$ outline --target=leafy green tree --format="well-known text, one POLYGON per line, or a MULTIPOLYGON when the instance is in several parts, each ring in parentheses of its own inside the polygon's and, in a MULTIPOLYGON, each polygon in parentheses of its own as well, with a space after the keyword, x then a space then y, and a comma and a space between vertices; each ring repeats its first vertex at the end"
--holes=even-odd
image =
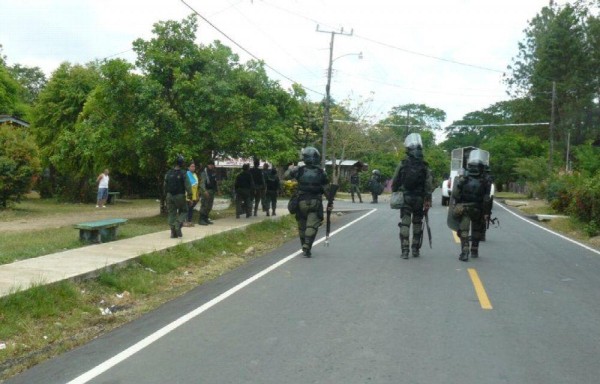
POLYGON ((79 159, 86 159, 76 166, 80 169, 72 171, 94 176, 106 167, 123 175, 142 175, 136 142, 138 133, 137 126, 138 117, 144 107, 140 102, 138 95, 142 89, 143 78, 133 72, 134 66, 120 59, 105 61, 99 68, 100 76, 94 90, 89 94, 76 127, 77 134, 80 138, 80 143, 77 148, 72 148, 73 151, 81 151, 79 159), (82 169, 81 164, 87 165, 82 169))
POLYGON ((577 147, 573 150, 575 159, 574 164, 575 169, 579 171, 584 175, 588 177, 591 177, 595 175, 600 174, 600 148, 596 146, 593 146, 591 142, 588 142, 584 144, 577 147))
POLYGON ((504 186, 511 182, 515 182, 519 180, 519 176, 516 171, 516 166, 519 158, 524 158, 543 157, 547 152, 547 148, 546 144, 536 137, 531 137, 516 133, 506 133, 506 134, 495 137, 483 144, 481 148, 490 151, 490 161, 491 169, 496 185, 500 191, 503 190, 504 186))
POLYGON ((3 59, 0 63, 0 114, 5 114, 14 116, 23 119, 27 119, 28 112, 28 108, 22 99, 23 89, 17 81, 12 76, 10 72, 3 63, 3 59))
POLYGON ((395 131, 398 136, 404 138, 410 133, 414 132, 433 131, 441 129, 441 124, 446 120, 446 114, 443 110, 422 104, 406 104, 393 107, 388 114, 389 115, 377 124, 382 125, 388 125, 395 131))
POLYGON ((54 72, 46 87, 42 90, 33 111, 33 119, 31 128, 41 152, 41 158, 45 160, 42 165, 50 169, 50 179, 54 190, 59 191, 62 196, 79 201, 86 200, 90 188, 89 181, 92 166, 92 157, 87 152, 94 142, 94 138, 87 135, 88 131, 83 131, 78 128, 82 111, 90 93, 94 90, 99 81, 100 75, 96 64, 90 64, 86 66, 74 65, 65 62, 54 72))
POLYGON ((136 66, 142 71, 144 80, 139 90, 139 104, 145 106, 140 112, 137 121, 138 133, 135 144, 142 168, 159 180, 177 153, 203 162, 216 156, 254 156, 266 158, 282 150, 287 150, 292 144, 294 115, 288 112, 295 101, 292 96, 268 78, 262 63, 251 61, 244 64, 239 63, 239 58, 230 49, 217 41, 208 46, 195 45, 197 21, 193 15, 179 22, 173 21, 155 23, 153 30, 154 37, 149 40, 138 39, 132 44, 138 56, 136 66))
POLYGON ((598 41, 598 35, 593 33, 597 27, 587 24, 595 19, 589 16, 589 9, 584 2, 578 2, 573 5, 569 4, 562 6, 554 5, 543 8, 531 21, 525 32, 525 41, 519 44, 519 53, 509 68, 511 74, 506 78, 511 94, 530 98, 535 105, 536 121, 549 121, 552 102, 553 82, 556 86, 556 95, 554 99, 556 114, 557 138, 559 143, 566 143, 567 130, 573 130, 573 142, 578 145, 587 137, 595 134, 593 128, 586 124, 586 117, 594 110, 598 110, 598 68, 594 65, 593 44, 598 41))
POLYGON ((40 92, 45 86, 47 82, 47 79, 43 71, 38 67, 27 67, 19 64, 15 64, 9 68, 9 71, 15 80, 16 79, 23 88, 23 99, 27 104, 32 105, 37 99, 40 92))
POLYGON ((23 195, 30 191, 35 176, 39 174, 40 170, 40 166, 37 146, 25 129, 13 127, 7 124, 2 124, 0 127, 0 208, 6 208, 10 202, 19 202, 23 195))

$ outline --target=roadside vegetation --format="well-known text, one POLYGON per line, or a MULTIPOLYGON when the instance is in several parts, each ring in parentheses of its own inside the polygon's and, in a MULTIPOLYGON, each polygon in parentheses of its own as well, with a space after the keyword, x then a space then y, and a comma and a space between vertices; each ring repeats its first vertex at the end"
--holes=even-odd
MULTIPOLYGON (((144 255, 122 268, 105 270, 97 278, 80 281, 65 281, 49 285, 41 285, 0 298, 0 341, 6 348, 0 350, 0 380, 9 377, 50 357, 83 344, 98 336, 137 318, 166 302, 255 258, 295 238, 297 229, 294 217, 283 216, 277 220, 268 220, 251 225, 246 228, 208 237, 193 243, 183 244, 165 251, 144 255)), ((164 230, 164 216, 160 224, 164 230)))

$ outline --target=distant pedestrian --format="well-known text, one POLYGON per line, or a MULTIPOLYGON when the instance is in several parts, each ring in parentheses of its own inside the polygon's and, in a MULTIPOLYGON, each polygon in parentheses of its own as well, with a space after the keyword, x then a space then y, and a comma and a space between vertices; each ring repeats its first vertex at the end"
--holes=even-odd
POLYGON ((381 183, 381 174, 379 170, 376 169, 372 171, 372 175, 369 181, 369 188, 371 192, 372 198, 371 204, 372 203, 377 204, 378 202, 378 197, 383 191, 383 187, 381 183))
POLYGON ((274 168, 269 170, 265 175, 266 189, 265 200, 266 216, 270 216, 269 210, 271 210, 271 215, 276 216, 277 199, 281 188, 280 184, 280 180, 276 169, 274 168))
POLYGON ((360 203, 362 203, 362 199, 360 191, 360 181, 359 174, 357 168, 353 167, 352 170, 350 177, 350 190, 352 201, 354 204, 355 202, 355 194, 356 194, 358 198, 360 203))
POLYGON ((246 162, 242 167, 242 172, 237 175, 235 179, 234 188, 235 189, 236 217, 239 219, 242 214, 245 213, 247 219, 252 215, 252 199, 254 187, 254 184, 252 176, 250 172, 250 165, 246 162))
POLYGON ((199 225, 208 225, 214 223, 209 219, 209 215, 212 210, 214 201, 214 197, 217 191, 217 180, 215 170, 215 165, 214 161, 210 160, 204 170, 201 173, 200 190, 201 203, 199 225))
POLYGON ((106 208, 106 203, 108 199, 109 193, 108 195, 109 189, 109 170, 105 169, 97 178, 96 182, 98 183, 97 201, 96 208, 106 208))
POLYGON ((187 218, 186 223, 185 221, 184 226, 189 227, 193 227, 193 214, 194 208, 197 204, 199 200, 199 182, 198 177, 196 173, 196 166, 193 160, 188 167, 188 169, 186 174, 188 181, 191 185, 191 194, 186 194, 186 199, 188 207, 187 218))
POLYGON ((181 228, 187 217, 187 212, 186 193, 191 195, 191 183, 189 183, 186 173, 182 168, 184 165, 184 158, 180 155, 176 158, 175 166, 166 173, 163 184, 166 195, 166 200, 168 212, 168 221, 171 231, 171 238, 182 237, 182 233, 181 228))
POLYGON ((259 162, 260 162, 258 158, 254 158, 254 167, 250 171, 252 175, 254 182, 254 189, 253 193, 254 205, 253 215, 257 217, 257 212, 259 204, 264 204, 264 198, 266 190, 266 186, 263 173, 259 166, 259 162))

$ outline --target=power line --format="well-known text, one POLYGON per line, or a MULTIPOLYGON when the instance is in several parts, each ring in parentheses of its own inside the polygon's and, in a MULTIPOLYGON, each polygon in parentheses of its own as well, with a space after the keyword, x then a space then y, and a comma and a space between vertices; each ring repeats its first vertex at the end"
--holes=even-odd
POLYGON ((472 64, 457 61, 435 56, 414 51, 399 47, 362 36, 356 34, 356 37, 360 38, 367 41, 400 51, 411 54, 450 63, 488 71, 500 73, 505 73, 505 71, 494 69, 472 64))
MULTIPOLYGON (((407 49, 399 47, 363 36, 355 35, 355 36, 364 40, 380 45, 414 55, 420 56, 450 63, 493 72, 501 73, 505 74, 505 71, 500 70, 453 60, 444 58, 407 49)), ((325 23, 323 23, 311 18, 270 3, 270 2, 262 0, 267 5, 285 12, 318 24, 328 25, 325 23)))
POLYGON ((466 128, 489 127, 505 127, 528 126, 535 126, 548 125, 551 123, 547 122, 538 122, 534 123, 518 123, 496 124, 485 124, 463 125, 451 125, 445 128, 466 128))
POLYGON ((185 5, 195 14, 207 23, 218 32, 242 50, 253 58, 264 64, 265 66, 284 78, 294 83, 298 84, 305 89, 320 95, 324 95, 320 92, 316 91, 304 86, 298 82, 282 73, 268 64, 263 60, 259 58, 242 46, 212 23, 205 17, 198 12, 191 6, 183 0, 180 1, 185 5))

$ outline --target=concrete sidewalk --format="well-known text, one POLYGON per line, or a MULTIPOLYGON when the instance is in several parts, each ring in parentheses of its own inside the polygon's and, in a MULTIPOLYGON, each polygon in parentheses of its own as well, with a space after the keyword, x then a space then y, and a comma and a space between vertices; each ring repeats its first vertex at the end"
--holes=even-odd
MULTIPOLYGON (((48 284, 59 281, 94 274, 109 266, 121 264, 145 254, 170 248, 180 244, 195 241, 216 234, 244 227, 263 220, 272 220, 289 214, 286 208, 287 200, 278 201, 277 217, 267 217, 264 212, 259 212, 257 216, 237 219, 233 217, 214 220, 214 224, 206 226, 182 227, 183 237, 178 239, 170 239, 170 230, 99 244, 90 245, 79 248, 15 262, 10 264, 0 265, 0 297, 8 295, 22 289, 27 289, 34 285, 48 284)), ((72 236, 79 236, 74 228, 72 236)), ((165 229, 168 227, 165 218, 165 229)))

